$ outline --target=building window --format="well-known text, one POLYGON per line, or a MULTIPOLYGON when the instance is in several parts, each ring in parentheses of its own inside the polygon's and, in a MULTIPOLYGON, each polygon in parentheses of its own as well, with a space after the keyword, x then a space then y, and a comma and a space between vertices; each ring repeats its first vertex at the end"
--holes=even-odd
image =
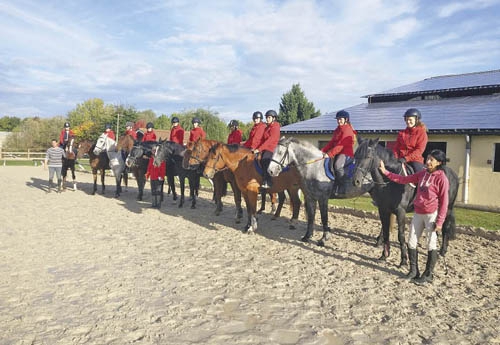
MULTIPOLYGON (((446 154, 447 152, 447 142, 431 142, 429 141, 423 154, 424 160, 424 162, 427 157, 427 155, 435 149, 438 149, 442 151, 446 154)), ((451 161, 449 159, 449 158, 447 158, 447 162, 451 161)))
POLYGON ((500 172, 500 144, 498 143, 495 144, 493 167, 493 171, 496 172, 500 172))

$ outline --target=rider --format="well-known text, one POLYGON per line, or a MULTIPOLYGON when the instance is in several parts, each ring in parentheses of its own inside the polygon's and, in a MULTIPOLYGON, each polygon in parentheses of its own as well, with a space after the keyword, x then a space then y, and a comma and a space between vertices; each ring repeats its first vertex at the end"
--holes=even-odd
POLYGON ((256 148, 251 151, 256 154, 262 151, 261 159, 261 163, 263 171, 263 183, 261 186, 262 189, 269 189, 272 183, 272 179, 267 170, 271 161, 274 150, 279 142, 280 136, 280 124, 276 121, 278 116, 275 110, 268 110, 265 115, 267 125, 264 132, 261 143, 256 148))
POLYGON ((171 120, 172 127, 171 128, 170 136, 169 140, 177 143, 181 145, 183 145, 184 137, 184 129, 180 126, 179 119, 178 117, 174 116, 171 120))
POLYGON ((127 122, 126 124, 126 128, 125 135, 129 135, 133 137, 135 141, 136 139, 137 141, 137 135, 136 131, 133 130, 134 123, 132 122, 127 122))
POLYGON ((251 149, 256 149, 260 144, 262 140, 262 137, 267 126, 262 122, 263 116, 259 110, 253 113, 252 117, 254 124, 249 134, 248 138, 243 145, 243 146, 247 147, 251 149))
POLYGON ((70 125, 69 121, 64 123, 64 127, 61 131, 59 139, 59 146, 64 149, 66 148, 66 144, 67 144, 70 137, 74 136, 74 134, 72 130, 70 129, 70 125))
POLYGON ((230 134, 228 135, 227 144, 236 144, 240 145, 240 144, 242 140, 242 132, 238 127, 239 125, 237 120, 231 120, 229 123, 228 127, 230 128, 230 134))
POLYGON ((105 130, 103 134, 107 135, 110 138, 114 140, 116 140, 116 137, 114 131, 112 129, 111 124, 107 123, 106 125, 105 123, 105 130))
POLYGON ((156 141, 156 134, 154 130, 154 126, 152 122, 148 122, 146 126, 146 132, 143 137, 142 140, 142 142, 151 141, 156 141))
POLYGON ((423 156, 428 140, 425 124, 421 120, 421 114, 419 110, 414 108, 410 108, 405 112, 404 117, 407 127, 399 132, 396 142, 393 148, 394 156, 402 163, 408 163, 413 169, 416 172, 420 171, 424 169, 424 161, 423 156))
POLYGON ((449 189, 449 182, 443 168, 446 163, 446 156, 443 151, 436 149, 427 156, 425 169, 408 176, 404 176, 393 173, 386 170, 383 161, 380 159, 380 171, 391 180, 401 184, 414 183, 418 186, 414 203, 415 213, 411 222, 408 243, 410 263, 410 271, 407 276, 408 279, 413 279, 414 283, 421 284, 432 281, 433 277, 433 270, 437 261, 437 233, 441 231, 447 214, 449 199, 448 193, 449 189), (426 268, 423 274, 419 278, 417 246, 419 237, 425 229, 426 235, 428 252, 426 268))
POLYGON ((200 127, 201 123, 201 120, 196 117, 192 119, 193 128, 190 132, 189 142, 193 142, 199 139, 199 138, 204 139, 206 138, 206 134, 204 130, 200 127))
POLYGON ((335 194, 345 194, 344 166, 348 157, 354 157, 354 147, 356 131, 353 128, 350 122, 350 115, 346 110, 341 110, 336 113, 337 127, 333 133, 332 139, 328 142, 326 146, 321 149, 324 158, 330 157, 330 170, 333 166, 335 173, 335 194))

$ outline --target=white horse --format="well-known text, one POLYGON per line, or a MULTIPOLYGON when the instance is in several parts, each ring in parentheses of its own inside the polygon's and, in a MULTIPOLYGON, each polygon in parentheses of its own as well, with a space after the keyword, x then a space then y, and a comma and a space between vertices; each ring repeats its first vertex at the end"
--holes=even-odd
POLYGON ((117 149, 116 141, 110 138, 106 134, 102 134, 97 140, 93 153, 98 156, 102 152, 106 152, 109 159, 109 163, 111 170, 112 170, 116 180, 116 188, 115 197, 119 197, 122 191, 121 184, 122 176, 126 166, 120 150, 119 152, 117 149))

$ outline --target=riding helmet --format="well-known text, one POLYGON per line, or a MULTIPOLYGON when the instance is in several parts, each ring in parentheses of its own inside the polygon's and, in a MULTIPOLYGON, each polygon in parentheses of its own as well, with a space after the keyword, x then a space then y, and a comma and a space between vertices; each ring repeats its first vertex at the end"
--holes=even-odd
POLYGON ((148 122, 146 126, 147 129, 152 128, 154 128, 154 126, 152 122, 148 122))
POLYGON ((231 120, 228 126, 229 127, 238 127, 239 125, 237 120, 231 120))
POLYGON ((65 122, 64 125, 65 128, 69 128, 70 127, 70 123, 69 122, 65 122))
POLYGON ((134 126, 134 122, 129 122, 131 121, 127 122, 126 123, 126 127, 133 127, 134 126))
POLYGON ((272 110, 268 110, 265 115, 265 117, 271 116, 276 119, 278 116, 276 112, 277 111, 272 110))
POLYGON ((179 123, 179 118, 174 116, 171 120, 172 125, 174 123, 179 123))
POLYGON ((259 111, 257 111, 253 113, 252 118, 254 120, 258 118, 262 120, 263 118, 263 116, 261 112, 259 111))
POLYGON ((107 123, 109 124, 105 124, 105 129, 111 129, 111 127, 112 129, 111 124, 107 123))
POLYGON ((347 111, 343 110, 337 112, 335 117, 337 118, 335 119, 344 118, 347 120, 351 119, 350 118, 350 114, 347 111))
POLYGON ((404 115, 404 118, 409 117, 416 117, 419 121, 421 118, 421 114, 419 110, 415 108, 411 108, 407 110, 404 115))
POLYGON ((201 120, 199 118, 195 117, 192 119, 192 124, 196 123, 201 124, 201 120))

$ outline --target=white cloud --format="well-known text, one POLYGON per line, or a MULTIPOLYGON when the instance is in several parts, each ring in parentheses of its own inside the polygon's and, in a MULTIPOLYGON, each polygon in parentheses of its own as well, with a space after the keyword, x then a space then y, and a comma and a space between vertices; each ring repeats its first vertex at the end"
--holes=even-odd
POLYGON ((472 11, 486 8, 499 4, 499 0, 467 0, 469 1, 455 2, 449 3, 441 7, 438 12, 439 17, 445 18, 453 15, 459 12, 463 11, 472 10, 472 11))

